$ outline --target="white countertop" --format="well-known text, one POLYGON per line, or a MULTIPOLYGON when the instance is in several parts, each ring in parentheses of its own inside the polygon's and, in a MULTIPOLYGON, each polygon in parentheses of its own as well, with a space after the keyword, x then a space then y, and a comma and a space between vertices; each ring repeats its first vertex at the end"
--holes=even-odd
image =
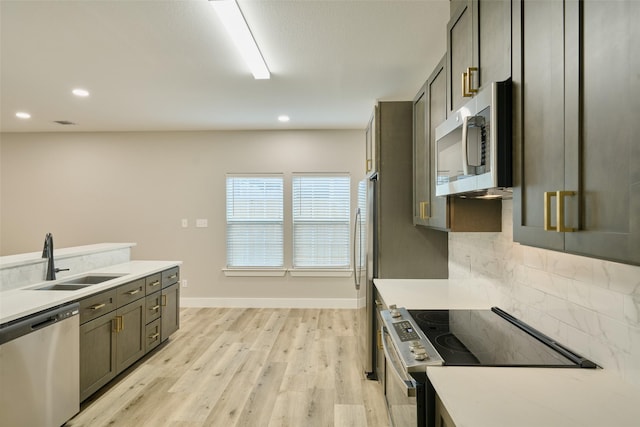
POLYGON ((26 286, 21 288, 0 292, 0 324, 8 322, 53 307, 82 298, 101 291, 177 266, 182 265, 182 261, 131 261, 128 262, 94 270, 73 276, 66 276, 56 281, 43 282, 26 286), (121 275, 120 277, 113 279, 78 290, 71 291, 47 290, 33 290, 44 285, 67 281, 77 276, 90 275, 121 275))
POLYGON ((500 426, 517 427, 636 427, 640 425, 640 391, 621 381, 618 377, 603 370, 560 368, 526 368, 428 367, 427 373, 440 398, 458 427, 496 427, 500 426))
MULTIPOLYGON (((55 256, 56 260, 62 259, 70 257, 90 254, 134 247, 136 243, 101 243, 97 244, 55 249, 55 256)), ((0 257, 0 268, 5 268, 36 263, 42 263, 47 261, 42 256, 42 251, 34 252, 10 255, 0 257)))
MULTIPOLYGON (((427 368, 427 374, 457 427, 603 427, 607 426, 625 427, 640 426, 640 390, 623 381, 620 377, 605 369, 464 367, 435 366, 427 368)), ((474 294, 469 284, 454 280, 410 280, 374 279, 376 287, 387 304, 396 304, 411 309, 479 309, 491 307, 490 302, 482 294, 474 294)))

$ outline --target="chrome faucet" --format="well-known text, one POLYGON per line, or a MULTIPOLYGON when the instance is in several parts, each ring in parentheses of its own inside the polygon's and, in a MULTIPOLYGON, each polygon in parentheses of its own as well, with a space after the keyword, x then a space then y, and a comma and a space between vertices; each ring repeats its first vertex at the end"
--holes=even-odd
POLYGON ((47 233, 45 239, 43 251, 42 258, 47 258, 48 262, 46 276, 45 280, 56 280, 56 273, 62 271, 69 271, 69 269, 61 269, 55 268, 54 263, 54 255, 53 238, 51 233, 47 233))

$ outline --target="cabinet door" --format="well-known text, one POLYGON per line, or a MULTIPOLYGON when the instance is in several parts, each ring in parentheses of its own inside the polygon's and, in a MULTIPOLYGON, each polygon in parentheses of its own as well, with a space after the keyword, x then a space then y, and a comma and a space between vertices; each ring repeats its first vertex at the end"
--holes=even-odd
POLYGON ((173 333, 179 329, 179 287, 177 283, 162 290, 161 327, 162 341, 166 340, 173 333))
POLYGON ((427 209, 430 199, 430 187, 429 150, 427 120, 427 83, 425 83, 416 96, 413 101, 413 201, 414 207, 413 211, 414 225, 429 225, 427 209))
POLYGON ((138 299, 138 300, 116 310, 116 357, 117 373, 121 372, 145 354, 145 299, 138 299))
MULTIPOLYGON (((453 14, 450 21, 447 26, 447 75, 448 101, 449 111, 454 111, 461 107, 469 98, 464 96, 463 91, 462 77, 469 67, 477 67, 478 57, 478 37, 473 35, 477 30, 477 14, 474 9, 477 7, 477 1, 467 0, 469 1, 453 3, 459 6, 457 11, 453 14)), ((473 87, 478 87, 476 82, 473 87)))
POLYGON ((567 221, 578 230, 565 233, 565 251, 640 265, 640 142, 640 121, 637 116, 640 111, 640 59, 637 44, 640 39, 640 1, 594 2, 569 1, 565 3, 566 95, 565 143, 567 147, 565 189, 577 192, 577 196, 567 198, 567 221), (575 212, 580 213, 573 218, 568 216, 575 212))
POLYGON ((435 68, 427 83, 428 103, 428 139, 429 183, 429 204, 425 209, 429 219, 429 226, 441 229, 447 229, 449 225, 447 218, 447 197, 437 197, 435 190, 436 182, 435 178, 436 172, 435 158, 436 146, 435 130, 437 126, 444 122, 446 118, 447 109, 446 104, 446 59, 445 56, 435 68))
POLYGON ((116 363, 116 342, 114 330, 115 316, 113 312, 85 323, 80 326, 80 401, 84 400, 112 379, 117 374, 116 363))
POLYGON ((513 63, 514 123, 514 240, 521 243, 563 251, 564 245, 563 233, 544 232, 544 192, 563 189, 565 180, 564 109, 563 95, 564 87, 563 4, 559 1, 534 1, 530 2, 513 2, 513 44, 514 48, 513 63))
POLYGON ((511 0, 478 0, 478 40, 479 57, 477 66, 479 67, 477 78, 479 87, 485 87, 495 81, 503 81, 511 76, 511 0))

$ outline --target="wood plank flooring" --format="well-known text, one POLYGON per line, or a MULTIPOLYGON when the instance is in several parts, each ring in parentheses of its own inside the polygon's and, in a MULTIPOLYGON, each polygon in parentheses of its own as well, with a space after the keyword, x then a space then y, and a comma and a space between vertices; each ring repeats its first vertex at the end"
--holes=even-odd
POLYGON ((81 412, 66 423, 66 427, 133 426, 216 426, 313 427, 317 426, 356 427, 388 427, 388 419, 380 383, 365 379, 360 369, 355 332, 355 310, 341 309, 182 308, 181 313, 181 329, 165 344, 119 376, 116 380, 83 403, 81 412))

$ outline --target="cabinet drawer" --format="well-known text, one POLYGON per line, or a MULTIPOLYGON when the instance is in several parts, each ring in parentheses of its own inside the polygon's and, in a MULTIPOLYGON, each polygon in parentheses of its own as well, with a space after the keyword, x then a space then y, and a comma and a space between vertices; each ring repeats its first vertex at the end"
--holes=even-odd
POLYGON ((146 296, 146 319, 145 323, 149 323, 155 320, 160 318, 161 312, 161 293, 159 289, 158 291, 153 294, 146 296))
POLYGON ((161 340, 161 319, 158 319, 146 325, 145 334, 145 353, 148 352, 160 344, 161 340))
POLYGON ((119 286, 117 289, 117 307, 119 308, 129 303, 141 298, 145 296, 145 279, 142 279, 119 286))
POLYGON ((79 301, 80 307, 80 324, 82 324, 108 313, 116 309, 116 290, 112 289, 86 298, 79 301))
POLYGON ((170 269, 169 269, 162 272, 162 288, 165 288, 169 286, 178 282, 179 280, 179 267, 175 267, 170 269))
POLYGON ((160 272, 151 276, 149 276, 145 278, 146 290, 146 294, 149 295, 161 289, 161 281, 162 277, 160 272))

